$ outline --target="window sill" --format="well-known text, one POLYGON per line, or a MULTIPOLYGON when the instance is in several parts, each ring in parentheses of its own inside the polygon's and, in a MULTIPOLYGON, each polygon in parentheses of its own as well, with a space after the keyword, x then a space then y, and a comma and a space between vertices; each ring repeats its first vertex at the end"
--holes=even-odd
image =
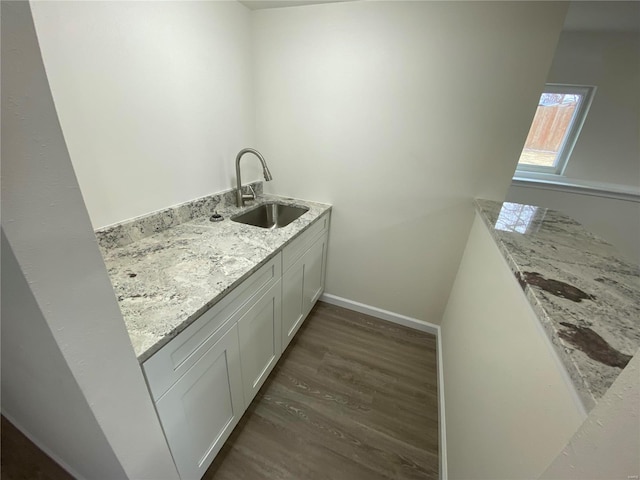
POLYGON ((512 186, 553 190, 585 195, 604 197, 636 202, 640 203, 640 188, 632 186, 572 179, 558 175, 528 172, 516 172, 512 180, 512 186))

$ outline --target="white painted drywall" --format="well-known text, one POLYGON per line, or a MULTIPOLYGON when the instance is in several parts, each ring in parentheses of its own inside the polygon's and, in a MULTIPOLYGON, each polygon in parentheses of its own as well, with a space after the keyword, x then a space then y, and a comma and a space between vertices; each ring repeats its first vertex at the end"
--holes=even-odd
POLYGON ((563 450, 546 470, 540 478, 550 480, 586 480, 637 479, 640 475, 640 352, 636 354, 589 415, 586 420, 563 450))
POLYGON ((640 187, 640 87, 640 32, 565 32, 561 35, 551 68, 546 82, 597 86, 597 90, 587 117, 564 173, 566 178, 640 187))
POLYGON ((2 286, 4 295, 2 306, 2 410, 37 441, 74 471, 86 478, 178 479, 177 474, 116 301, 71 164, 46 78, 28 2, 2 2, 2 220, 3 242, 2 286))
POLYGON ((482 221, 476 216, 441 325, 442 350, 444 375, 444 401, 446 408, 446 427, 448 474, 449 480, 470 479, 536 479, 557 455, 583 421, 585 415, 573 389, 525 296, 482 221))
POLYGON ((632 201, 550 189, 545 187, 523 186, 511 185, 505 201, 530 204, 561 211, 583 224, 589 230, 614 245, 621 252, 632 261, 640 264, 640 203, 632 201))
POLYGON ((472 198, 504 198, 553 56, 567 5, 560 2, 379 2, 339 3, 253 12, 254 69, 258 146, 270 154, 275 181, 265 186, 269 191, 334 203, 327 273, 326 293, 437 324, 441 318, 473 218, 472 198))
MULTIPOLYGON (((164 2, 54 2, 33 2, 32 9, 47 74, 67 145, 94 228, 107 225, 233 187, 235 183, 235 156, 241 148, 254 145, 255 127, 251 67, 250 10, 234 1, 164 2)), ((262 177, 258 162, 245 159, 242 164, 245 183, 262 177)))
POLYGON ((29 437, 33 439, 75 477, 90 478, 100 475, 106 478, 125 478, 125 474, 71 372, 10 247, 2 232, 2 311, 1 342, 2 354, 1 386, 2 413, 29 437))

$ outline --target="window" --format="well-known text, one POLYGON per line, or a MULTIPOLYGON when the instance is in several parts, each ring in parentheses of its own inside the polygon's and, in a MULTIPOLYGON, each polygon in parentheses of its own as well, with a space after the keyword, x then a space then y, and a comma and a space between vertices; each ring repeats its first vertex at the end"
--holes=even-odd
POLYGON ((562 175, 585 119, 596 87, 552 84, 547 84, 540 98, 533 122, 528 135, 517 166, 517 175, 532 173, 541 173, 562 175))

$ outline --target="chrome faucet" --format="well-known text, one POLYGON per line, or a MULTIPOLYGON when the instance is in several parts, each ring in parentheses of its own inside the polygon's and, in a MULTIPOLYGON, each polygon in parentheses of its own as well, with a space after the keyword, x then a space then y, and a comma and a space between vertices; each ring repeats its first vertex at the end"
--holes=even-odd
POLYGON ((236 168, 237 190, 236 194, 238 207, 242 207, 244 204, 244 200, 255 200, 255 193, 251 187, 252 195, 245 195, 242 193, 242 189, 240 169, 240 160, 245 153, 252 153, 257 156, 261 163, 262 164, 265 181, 272 181, 272 176, 268 168, 264 158, 257 150, 250 148, 244 148, 237 155, 235 164, 236 168))

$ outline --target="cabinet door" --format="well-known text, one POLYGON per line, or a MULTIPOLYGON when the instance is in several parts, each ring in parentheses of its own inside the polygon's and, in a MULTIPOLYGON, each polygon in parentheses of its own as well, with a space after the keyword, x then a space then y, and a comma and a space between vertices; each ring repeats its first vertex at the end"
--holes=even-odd
POLYGON ((305 311, 305 316, 308 314, 324 290, 324 286, 326 262, 326 257, 327 235, 325 234, 316 241, 305 254, 305 263, 303 287, 303 300, 305 311))
POLYGON ((282 320, 282 338, 283 350, 287 347, 293 337, 297 332, 306 317, 324 289, 324 282, 326 262, 326 254, 327 234, 318 238, 312 245, 283 275, 282 284, 283 311, 282 320))
POLYGON ((305 258, 303 254, 284 274, 282 278, 282 346, 283 350, 286 348, 304 320, 305 316, 305 305, 303 295, 305 264, 305 258))
POLYGON ((239 353, 238 327, 235 323, 227 333, 206 352, 156 403, 157 410, 176 465, 183 480, 200 479, 241 417, 245 409, 239 353))
POLYGON ((248 406, 275 365, 282 352, 281 333, 281 284, 279 280, 238 321, 241 357, 242 374, 244 386, 244 397, 248 406))

